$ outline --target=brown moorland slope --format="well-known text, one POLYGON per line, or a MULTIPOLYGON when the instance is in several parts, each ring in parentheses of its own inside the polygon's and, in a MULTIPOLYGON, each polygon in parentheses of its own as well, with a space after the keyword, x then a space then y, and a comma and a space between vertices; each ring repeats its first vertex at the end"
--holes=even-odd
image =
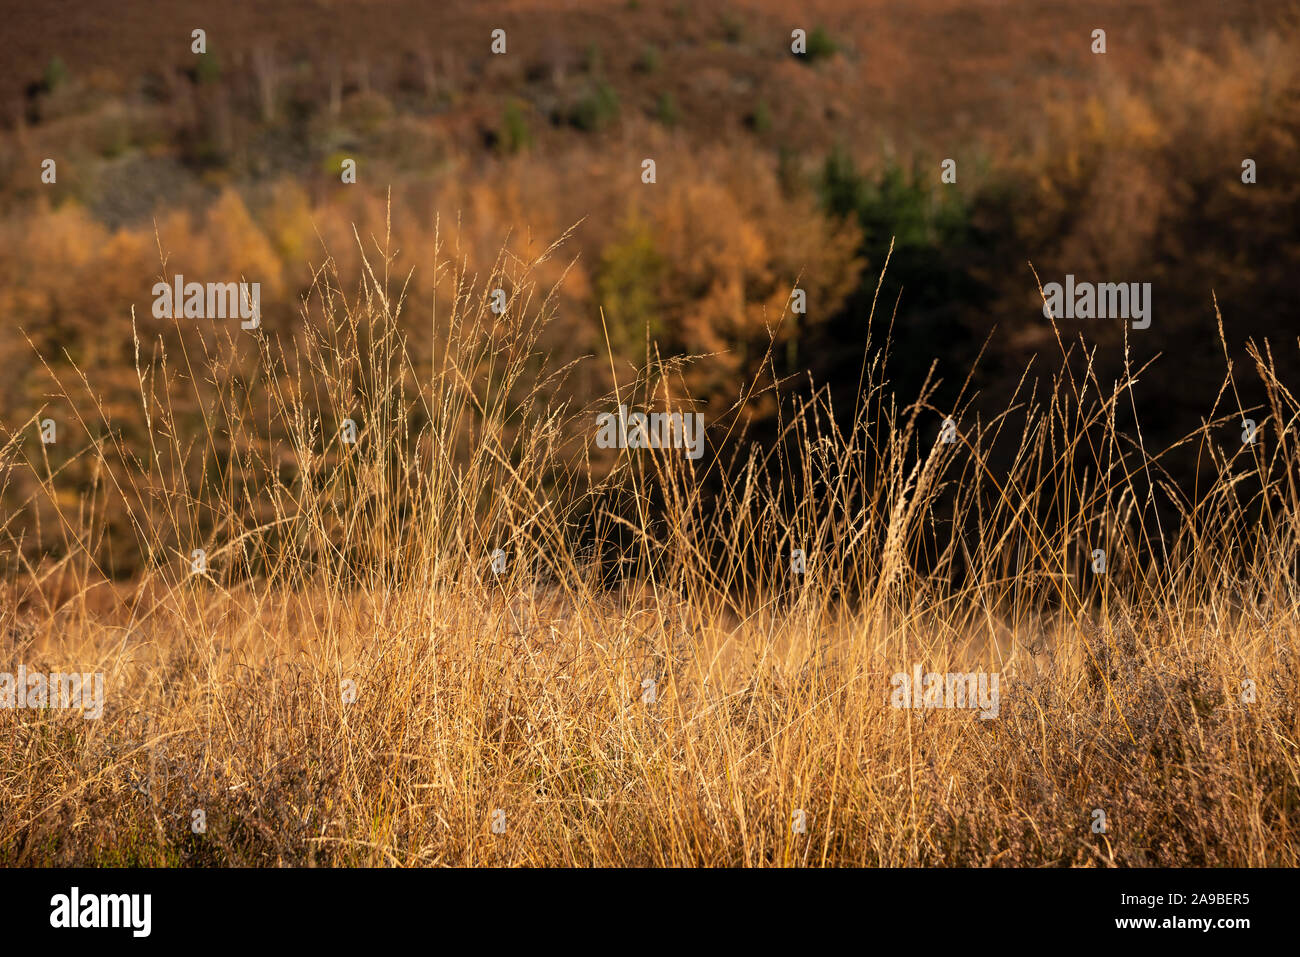
POLYGON ((212 47, 248 66, 254 51, 272 45, 373 74, 376 85, 384 75, 408 74, 417 86, 429 72, 464 75, 462 109, 474 109, 485 98, 510 94, 530 72, 577 70, 594 45, 628 101, 653 103, 669 77, 686 125, 705 136, 736 129, 757 98, 766 100, 791 147, 821 150, 837 137, 856 144, 891 139, 902 148, 949 138, 1004 140, 1049 98, 1077 96, 1095 82, 1087 44, 1069 41, 1105 27, 1111 44, 1104 68, 1119 80, 1139 76, 1170 46, 1213 46, 1231 29, 1248 35, 1294 13, 1293 0, 1231 5, 1212 0, 1012 4, 991 0, 827 0, 799 5, 797 14, 775 0, 737 0, 727 5, 696 7, 683 2, 510 0, 486 3, 447 0, 433 5, 415 0, 291 0, 273 4, 211 4, 190 0, 160 5, 140 0, 101 5, 55 0, 40 4, 8 4, 0 56, 8 65, 0 84, 3 122, 12 123, 27 89, 57 55, 77 74, 109 73, 126 85, 145 73, 189 68, 191 30, 206 28, 212 47), (802 70, 788 55, 790 29, 824 26, 844 56, 822 73, 802 70), (507 30, 514 56, 490 63, 488 35, 497 26, 507 30), (636 65, 647 44, 661 48, 662 76, 648 77, 636 65))

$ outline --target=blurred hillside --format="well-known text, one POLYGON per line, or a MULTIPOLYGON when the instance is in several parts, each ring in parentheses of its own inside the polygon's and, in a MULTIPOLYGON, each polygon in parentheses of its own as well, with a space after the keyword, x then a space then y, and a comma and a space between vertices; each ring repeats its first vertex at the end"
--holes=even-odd
MULTIPOLYGON (((5 430, 27 429, 42 409, 65 424, 62 458, 111 433, 143 441, 136 361, 225 350, 229 376, 250 374, 256 341, 211 321, 182 326, 152 317, 152 284, 177 273, 202 281, 260 281, 265 334, 287 340, 303 336, 300 303, 327 254, 345 282, 360 281, 360 249, 390 248, 414 355, 432 358, 448 332, 437 324, 455 290, 434 282, 433 262, 453 259, 486 274, 504 245, 522 269, 573 226, 570 239, 532 274, 555 293, 556 319, 538 348, 576 366, 556 396, 589 402, 646 364, 648 354, 696 357, 682 381, 711 422, 726 414, 746 384, 827 385, 850 414, 866 346, 893 337, 892 387, 908 402, 935 365, 937 409, 976 396, 967 416, 1003 413, 1027 363, 1049 376, 1066 349, 1107 384, 1121 374, 1126 336, 1136 367, 1158 356, 1121 426, 1159 449, 1195 429, 1215 407, 1223 359, 1213 301, 1217 295, 1231 358, 1247 365, 1246 342, 1270 338, 1295 388, 1300 199, 1294 174, 1300 125, 1300 35, 1294 3, 1175 2, 1013 5, 985 0, 786 5, 768 0, 702 7, 682 2, 290 2, 261 5, 47 3, 7 9, 0 95, 0 350, 5 430), (1043 281, 1151 282, 1152 326, 1139 332, 1116 320, 1044 320, 1034 270, 1043 281), (113 420, 85 421, 52 399, 83 375, 113 420), (891 243, 894 251, 879 291, 875 330, 867 320, 891 243), (791 29, 807 30, 807 54, 791 55, 791 29), (806 316, 788 308, 794 286, 807 292, 806 316), (207 53, 191 52, 192 29, 207 31, 207 53), (941 183, 940 163, 956 160, 957 182, 941 183), (507 33, 505 56, 489 50, 495 28, 507 33), (1090 51, 1095 28, 1106 29, 1107 53, 1090 51), (657 182, 641 183, 641 162, 655 159, 657 182), (341 182, 343 160, 356 160, 357 183, 341 182), (44 159, 56 160, 57 182, 41 182, 44 159), (1256 161, 1258 182, 1242 183, 1244 159, 1256 161)), ((759 388, 742 413, 757 439, 772 437, 777 390, 759 388)), ((1166 460, 1172 478, 1192 489, 1203 451, 1185 446, 1166 460)), ((198 423, 206 383, 176 388, 178 410, 198 423)), ((1228 403, 1250 409, 1262 398, 1245 392, 1228 403)))

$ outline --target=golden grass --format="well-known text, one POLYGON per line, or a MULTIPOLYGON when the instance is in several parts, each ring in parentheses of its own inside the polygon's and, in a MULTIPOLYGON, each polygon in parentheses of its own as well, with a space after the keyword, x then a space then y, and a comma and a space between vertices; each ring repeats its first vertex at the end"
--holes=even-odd
POLYGON ((536 353, 556 298, 535 288, 528 265, 503 258, 484 282, 435 257, 458 291, 452 314, 428 316, 434 363, 418 369, 405 350, 402 280, 382 243, 348 297, 330 263, 320 270, 298 342, 237 331, 203 357, 136 344, 141 400, 131 442, 86 381, 59 382, 54 393, 84 416, 95 483, 69 491, 30 422, 4 441, 0 475, 35 474, 38 496, 3 522, 11 573, 0 615, 0 669, 103 670, 108 698, 101 721, 64 711, 0 710, 0 861, 10 864, 339 865, 1295 865, 1297 781, 1297 404, 1264 347, 1252 353, 1270 406, 1238 409, 1232 367, 1200 430, 1203 488, 1176 490, 1124 417, 1158 415, 1159 397, 1141 395, 1139 371, 1108 388, 1090 376, 1084 347, 1061 342, 1062 372, 1048 394, 1023 393, 993 421, 889 394, 883 342, 868 350, 852 427, 841 430, 824 394, 781 393, 782 442, 763 452, 743 441, 744 406, 775 384, 745 384, 730 418, 709 423, 709 452, 695 463, 676 450, 595 450, 595 413, 618 405, 687 409, 681 362, 657 359, 597 409, 571 409, 563 400, 565 374, 536 353), (920 662, 927 671, 994 671, 1002 677, 1000 715, 890 707, 890 676, 920 662), (150 567, 133 582, 109 582, 111 553, 129 539, 150 567), (202 418, 179 422, 168 400, 183 388, 200 395, 202 418), (22 545, 36 535, 61 547, 48 563, 26 562, 22 545), (486 291, 501 286, 512 296, 503 318, 490 313, 486 291), (338 424, 350 416, 360 425, 357 445, 341 444, 338 424), (1261 423, 1255 445, 1239 442, 1243 414, 1261 423), (936 441, 946 415, 959 425, 955 444, 936 441), (806 552, 807 574, 790 574, 792 548, 806 552), (191 574, 191 549, 207 550, 207 571, 191 574), (1093 548, 1107 554, 1105 575, 1090 571, 1093 548), (507 552, 506 572, 491 572, 493 549, 507 552), (257 342, 256 375, 238 356, 257 342), (1106 812, 1107 832, 1093 833, 1094 809, 1106 812))

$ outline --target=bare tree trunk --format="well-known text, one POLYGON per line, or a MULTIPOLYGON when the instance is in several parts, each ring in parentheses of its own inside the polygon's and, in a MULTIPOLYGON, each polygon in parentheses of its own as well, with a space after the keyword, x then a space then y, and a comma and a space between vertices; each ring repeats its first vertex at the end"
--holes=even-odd
POLYGON ((429 51, 427 46, 422 46, 419 54, 423 70, 423 75, 427 97, 432 100, 437 96, 437 76, 434 66, 433 58, 429 51))
POLYGON ((272 120, 275 114, 275 91, 276 71, 273 51, 269 46, 259 45, 253 54, 253 67, 259 90, 262 118, 264 122, 272 120))
POLYGON ((337 55, 330 60, 330 79, 329 110, 332 117, 337 118, 341 114, 342 67, 337 55))

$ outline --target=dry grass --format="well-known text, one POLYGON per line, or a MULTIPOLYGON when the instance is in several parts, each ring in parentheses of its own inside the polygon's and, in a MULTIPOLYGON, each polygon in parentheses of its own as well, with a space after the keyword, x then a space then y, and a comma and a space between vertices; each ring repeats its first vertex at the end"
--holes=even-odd
MULTIPOLYGON (((0 668, 103 670, 108 698, 101 721, 62 711, 0 710, 0 861, 10 864, 337 865, 1296 865, 1297 729, 1297 404, 1262 346, 1253 369, 1271 396, 1255 445, 1241 445, 1234 368, 1191 442, 1203 446, 1202 488, 1181 491, 1162 481, 1161 456, 1116 422, 1160 412, 1131 377, 1106 388, 1067 342, 1055 393, 1023 396, 994 422, 893 399, 885 374, 886 342, 868 351, 852 427, 841 430, 822 393, 781 399, 784 442, 765 454, 743 441, 744 407, 773 383, 745 385, 731 418, 709 422, 709 451, 696 463, 675 450, 605 453, 592 444, 596 411, 563 403, 565 369, 551 369, 536 345, 556 301, 529 280, 534 264, 504 259, 480 282, 437 256, 437 269, 458 289, 453 314, 428 316, 434 363, 418 369, 405 349, 402 280, 380 242, 351 296, 327 262, 293 344, 236 330, 204 356, 171 355, 139 342, 142 440, 129 441, 87 381, 58 382, 52 393, 84 414, 95 483, 68 491, 30 422, 4 441, 2 475, 35 474, 38 497, 3 522, 10 579, 0 612, 0 668), (1000 716, 890 707, 890 676, 920 662, 927 671, 988 670, 1002 676, 1000 716), (111 582, 111 551, 127 542, 148 557, 150 571, 131 583, 111 582), (22 542, 34 535, 61 546, 48 564, 24 565, 22 542), (187 388, 201 397, 202 418, 177 422, 170 399, 187 388), (502 286, 512 295, 504 318, 490 313, 484 291, 502 286), (340 443, 339 422, 352 416, 361 428, 356 446, 340 443), (959 424, 955 444, 935 440, 947 414, 959 424), (807 575, 790 574, 790 549, 806 550, 807 575), (209 569, 190 574, 190 550, 202 547, 209 569), (1090 571, 1093 548, 1107 551, 1106 575, 1090 571), (494 548, 508 554, 505 574, 490 571, 494 548), (806 811, 806 833, 792 833, 793 811, 806 811), (206 833, 190 829, 194 809, 205 811, 206 833), (505 811, 505 833, 492 833, 493 810, 505 811), (995 469, 1003 442, 1019 452, 995 469), (1098 807, 1110 828, 1091 830, 1098 807)), ((644 372, 599 407, 688 408, 680 365, 652 354, 644 372)))

